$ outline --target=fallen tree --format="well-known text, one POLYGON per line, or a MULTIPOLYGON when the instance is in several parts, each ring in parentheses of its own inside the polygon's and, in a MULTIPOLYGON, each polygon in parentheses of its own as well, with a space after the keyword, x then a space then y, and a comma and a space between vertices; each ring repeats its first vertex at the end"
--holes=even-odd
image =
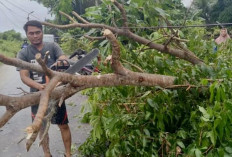
POLYGON ((0 127, 3 127, 15 114, 21 110, 34 104, 39 104, 39 109, 34 121, 31 125, 26 128, 27 134, 27 150, 28 150, 37 137, 38 131, 39 131, 50 101, 52 100, 59 101, 59 104, 66 99, 78 92, 85 89, 97 87, 103 87, 124 86, 128 85, 133 86, 151 86, 149 87, 158 86, 164 88, 185 88, 189 89, 196 86, 187 84, 175 85, 176 76, 171 76, 138 72, 134 72, 124 67, 120 61, 120 46, 115 36, 115 34, 129 38, 152 49, 156 49, 162 53, 166 53, 178 58, 194 64, 198 64, 200 65, 204 64, 202 60, 197 57, 193 52, 181 46, 182 40, 177 37, 175 31, 164 44, 157 44, 152 41, 134 34, 129 28, 128 25, 126 13, 122 5, 116 1, 112 1, 117 8, 121 11, 123 22, 123 28, 119 28, 101 24, 90 23, 73 11, 73 15, 83 23, 78 23, 74 18, 62 12, 60 13, 66 17, 73 23, 65 25, 57 25, 45 22, 42 24, 49 26, 63 29, 80 27, 85 28, 99 28, 103 30, 104 38, 108 39, 112 46, 111 67, 114 73, 106 74, 102 74, 90 76, 77 76, 53 71, 47 68, 39 53, 36 58, 40 66, 33 65, 29 63, 13 58, 8 58, 0 54, 0 60, 2 63, 46 74, 51 80, 44 90, 34 93, 19 97, 13 97, 2 95, 0 95, 0 106, 6 106, 6 112, 0 119, 0 127), (173 41, 179 45, 180 49, 174 48, 168 45, 173 41), (58 82, 62 82, 63 86, 57 87, 56 86, 58 82))
POLYGON ((109 40, 112 44, 112 62, 111 66, 114 71, 114 74, 109 74, 93 76, 78 76, 65 73, 61 73, 53 71, 47 68, 40 55, 37 54, 36 58, 41 67, 36 66, 26 62, 13 58, 8 58, 0 54, 0 60, 2 63, 46 74, 51 80, 46 87, 44 91, 39 92, 20 97, 12 97, 1 95, 0 106, 6 106, 6 112, 0 120, 0 127, 4 126, 10 119, 15 114, 19 111, 34 104, 39 104, 39 109, 33 124, 26 129, 28 134, 27 150, 35 140, 37 136, 33 136, 33 133, 37 135, 40 128, 42 124, 42 120, 48 107, 49 99, 57 100, 58 98, 62 97, 62 101, 73 95, 75 93, 84 89, 96 87, 108 87, 122 85, 149 86, 157 86, 166 87, 170 86, 174 84, 175 77, 169 76, 133 72, 123 67, 119 60, 120 58, 120 48, 114 35, 109 30, 105 30, 104 34, 109 40), (67 85, 58 89, 54 90, 59 81, 67 85))

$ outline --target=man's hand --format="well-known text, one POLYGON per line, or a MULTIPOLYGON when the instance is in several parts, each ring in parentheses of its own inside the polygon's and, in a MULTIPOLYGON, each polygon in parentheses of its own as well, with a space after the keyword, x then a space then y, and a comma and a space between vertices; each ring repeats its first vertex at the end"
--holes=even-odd
POLYGON ((69 62, 66 60, 56 60, 58 61, 54 63, 51 67, 52 70, 58 71, 62 72, 68 69, 70 66, 69 62))
POLYGON ((45 84, 38 84, 38 85, 37 89, 40 91, 44 90, 46 86, 45 84))
POLYGON ((33 80, 29 77, 29 71, 27 70, 20 70, 20 76, 23 83, 32 88, 34 88, 39 90, 43 90, 45 88, 45 84, 41 84, 33 80))

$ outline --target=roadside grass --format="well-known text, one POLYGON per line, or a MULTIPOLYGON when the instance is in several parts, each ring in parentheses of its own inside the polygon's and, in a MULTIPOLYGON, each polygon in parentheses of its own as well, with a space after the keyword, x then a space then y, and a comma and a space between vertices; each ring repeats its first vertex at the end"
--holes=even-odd
POLYGON ((11 57, 16 57, 17 53, 20 49, 20 47, 22 43, 22 41, 18 41, 14 40, 15 41, 1 40, 0 38, 0 54, 3 54, 4 56, 11 57))

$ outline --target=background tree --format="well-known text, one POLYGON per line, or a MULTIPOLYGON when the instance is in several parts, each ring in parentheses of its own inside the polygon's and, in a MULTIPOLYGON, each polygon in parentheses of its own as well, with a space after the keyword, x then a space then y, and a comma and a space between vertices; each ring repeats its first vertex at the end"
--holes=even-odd
POLYGON ((216 4, 213 6, 211 11, 210 14, 211 21, 214 22, 219 21, 221 23, 230 23, 232 21, 230 7, 231 9, 232 3, 232 1, 230 0, 218 0, 216 4))
POLYGON ((13 41, 14 40, 22 40, 20 33, 18 33, 13 30, 8 30, 10 31, 6 31, 2 33, 0 33, 0 39, 13 41))
POLYGON ((217 1, 215 0, 197 0, 192 2, 194 6, 193 5, 193 10, 197 9, 199 13, 198 14, 203 18, 204 18, 206 23, 208 24, 212 22, 211 19, 211 17, 213 17, 211 14, 211 10, 213 9, 210 9, 214 6, 217 1))
POLYGON ((23 40, 20 34, 21 33, 18 33, 13 30, 8 30, 10 31, 6 31, 2 33, 0 33, 0 49, 1 53, 7 56, 14 57, 15 57, 17 53, 21 47, 21 46, 23 42, 23 40))
POLYGON ((59 13, 59 11, 62 11, 67 13, 71 13, 71 11, 74 11, 81 15, 85 13, 85 9, 92 6, 97 6, 100 2, 100 0, 67 0, 69 1, 61 0, 34 0, 36 1, 43 4, 45 7, 50 8, 50 12, 56 15, 56 20, 57 20, 60 22, 58 23, 65 22, 66 19, 62 19, 62 18, 59 13))
MULTIPOLYGON (((92 6, 96 6, 100 4, 100 0, 68 0, 70 1, 62 0, 54 0, 50 1, 46 0, 35 0, 40 3, 41 3, 46 7, 50 8, 50 13, 55 14, 55 18, 53 21, 47 20, 47 22, 66 24, 70 21, 60 15, 58 11, 62 11, 67 13, 71 13, 71 11, 74 11, 81 15, 85 13, 85 9, 92 6)), ((45 25, 45 29, 44 33, 50 34, 54 34, 57 40, 61 45, 66 54, 70 54, 74 52, 76 49, 81 48, 87 50, 89 50, 89 46, 84 46, 87 45, 86 42, 78 39, 82 36, 79 34, 83 34, 84 31, 79 29, 71 30, 62 30, 62 31, 55 28, 47 27, 45 25)))
POLYGON ((232 3, 232 1, 230 0, 208 0, 210 1, 204 0, 195 0, 197 1, 193 1, 192 11, 198 14, 200 14, 198 15, 206 20, 204 21, 208 24, 211 23, 216 23, 217 21, 221 23, 230 23, 231 21, 231 14, 230 10, 232 3))

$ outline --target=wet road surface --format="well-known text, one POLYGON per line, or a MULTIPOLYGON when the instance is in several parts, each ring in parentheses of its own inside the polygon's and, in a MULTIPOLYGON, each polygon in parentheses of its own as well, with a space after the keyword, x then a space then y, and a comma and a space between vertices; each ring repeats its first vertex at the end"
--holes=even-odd
MULTIPOLYGON (((26 151, 25 140, 24 140, 19 143, 18 142, 25 137, 24 129, 31 124, 30 109, 31 108, 27 108, 20 111, 4 126, 0 130, 0 157, 43 157, 43 152, 41 147, 38 147, 39 140, 37 139, 35 143, 32 146, 29 152, 26 151)), ((89 135, 90 127, 88 124, 84 124, 80 123, 80 111, 81 107, 86 101, 86 97, 78 93, 66 101, 68 114, 69 118, 69 125, 71 130, 72 136, 72 146, 77 147, 81 145, 89 135)), ((19 73, 17 72, 15 67, 4 65, 0 65, 0 94, 12 96, 19 96, 22 91, 16 88, 20 87, 29 92, 29 88, 22 83, 19 76, 19 73)), ((50 142, 50 147, 53 157, 63 157, 64 152, 64 148, 60 132, 56 125, 51 125, 49 132, 50 142)), ((5 107, 0 106, 0 118, 5 111, 5 107)), ((72 156, 77 156, 76 154, 72 156)))

